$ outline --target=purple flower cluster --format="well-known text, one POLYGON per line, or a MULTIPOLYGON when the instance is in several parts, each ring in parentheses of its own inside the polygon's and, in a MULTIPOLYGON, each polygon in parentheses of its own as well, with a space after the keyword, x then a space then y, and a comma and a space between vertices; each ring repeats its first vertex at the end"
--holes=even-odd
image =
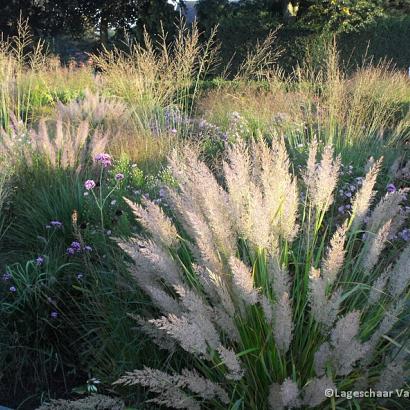
POLYGON ((63 223, 57 220, 53 220, 49 222, 50 223, 46 225, 46 228, 49 229, 53 227, 57 229, 61 229, 63 227, 63 223))
POLYGON ((88 190, 93 190, 91 189, 95 188, 96 184, 94 180, 86 180, 84 184, 85 189, 88 190))
POLYGON ((8 272, 7 272, 3 274, 2 277, 2 281, 7 282, 5 281, 9 281, 12 277, 12 275, 8 272))
MULTIPOLYGON (((352 210, 351 204, 350 204, 351 199, 359 189, 363 182, 363 177, 356 177, 353 181, 345 183, 343 187, 339 191, 339 195, 343 201, 347 201, 349 203, 340 205, 338 209, 339 214, 343 215, 352 210)), ((351 174, 353 168, 350 166, 345 168, 347 174, 351 174)))
POLYGON ((397 191, 397 189, 395 185, 391 183, 389 183, 386 187, 387 192, 389 193, 393 193, 397 191))
MULTIPOLYGON (((3 274, 1 278, 3 282, 9 282, 12 278, 12 277, 11 273, 7 272, 3 274)), ((9 286, 9 290, 11 293, 15 293, 17 290, 15 286, 9 286)))
POLYGON ((398 234, 401 239, 407 242, 410 241, 410 229, 406 228, 405 228, 398 234))
POLYGON ((125 178, 124 174, 120 173, 117 173, 115 176, 115 180, 118 181, 120 181, 124 179, 125 178))
POLYGON ((95 159, 98 163, 99 161, 103 167, 106 168, 112 165, 112 159, 110 155, 106 153, 101 153, 97 155, 96 155, 95 159))
POLYGON ((223 131, 221 128, 211 123, 210 123, 204 119, 201 119, 197 125, 198 130, 197 128, 196 134, 197 133, 199 139, 212 139, 218 141, 220 140, 225 141, 224 142, 228 140, 228 133, 223 131))
POLYGON ((91 252, 92 250, 91 246, 87 245, 86 244, 83 248, 79 241, 73 241, 69 247, 66 250, 67 255, 72 256, 82 251, 87 252, 91 252))
POLYGON ((37 266, 42 266, 44 264, 45 260, 43 256, 38 256, 35 260, 37 266))

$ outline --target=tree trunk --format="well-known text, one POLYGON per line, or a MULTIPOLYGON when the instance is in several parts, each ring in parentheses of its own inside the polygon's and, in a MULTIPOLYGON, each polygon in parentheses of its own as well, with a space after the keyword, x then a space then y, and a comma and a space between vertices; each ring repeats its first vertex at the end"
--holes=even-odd
POLYGON ((108 15, 107 11, 104 7, 101 12, 100 29, 100 44, 105 47, 109 46, 108 45, 108 15))

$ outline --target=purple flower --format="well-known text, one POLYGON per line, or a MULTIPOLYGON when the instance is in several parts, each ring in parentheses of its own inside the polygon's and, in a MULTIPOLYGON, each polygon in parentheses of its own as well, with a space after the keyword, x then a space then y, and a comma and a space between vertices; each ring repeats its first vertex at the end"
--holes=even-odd
POLYGON ((410 241, 410 229, 406 228, 402 230, 399 234, 399 235, 403 240, 407 242, 410 241))
POLYGON ((347 192, 346 191, 344 195, 349 198, 353 197, 352 196, 352 193, 348 191, 347 192))
POLYGON ((95 159, 96 161, 101 163, 103 167, 108 167, 112 165, 112 160, 110 155, 106 153, 101 153, 97 155, 96 155, 95 159))
POLYGON ((338 211, 340 214, 344 214, 345 210, 345 207, 344 206, 340 206, 338 207, 338 211))
POLYGON ((38 256, 35 261, 36 261, 36 265, 39 266, 43 265, 44 263, 44 257, 40 256, 38 256))
POLYGON ((70 247, 66 249, 66 251, 67 255, 72 256, 74 255, 76 251, 72 248, 70 247))
POLYGON ((50 315, 52 317, 50 318, 56 319, 58 316, 58 312, 54 311, 52 311, 50 315))
POLYGON ((394 184, 391 183, 387 185, 386 188, 386 189, 388 193, 392 193, 396 192, 397 189, 396 188, 394 184))
POLYGON ((70 246, 70 248, 74 249, 74 251, 80 251, 81 249, 81 244, 77 241, 73 241, 70 246))
POLYGON ((61 228, 63 226, 62 222, 61 222, 57 220, 53 220, 55 221, 51 221, 50 224, 52 226, 57 228, 61 228))
POLYGON ((8 272, 4 273, 2 276, 2 280, 5 281, 9 281, 12 277, 12 275, 8 272))
POLYGON ((115 180, 118 181, 120 181, 124 179, 124 174, 120 173, 117 173, 115 176, 115 180))
POLYGON ((87 244, 84 248, 84 251, 88 252, 92 252, 92 247, 88 245, 87 244))
POLYGON ((10 292, 15 293, 16 292, 16 288, 13 286, 12 285, 9 289, 10 292))
POLYGON ((76 276, 78 280, 81 280, 83 278, 84 274, 80 272, 76 274, 76 276))
POLYGON ((85 180, 84 187, 88 190, 93 190, 91 189, 95 188, 96 184, 95 184, 94 180, 87 180, 86 182, 85 180))

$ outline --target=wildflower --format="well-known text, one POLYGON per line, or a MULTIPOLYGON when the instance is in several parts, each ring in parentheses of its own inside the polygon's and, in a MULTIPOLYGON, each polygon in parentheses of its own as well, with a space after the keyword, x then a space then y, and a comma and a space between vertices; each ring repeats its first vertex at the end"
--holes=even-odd
POLYGON ((70 246, 70 248, 71 248, 75 251, 80 251, 81 249, 81 244, 77 241, 73 241, 70 246))
POLYGON ((117 202, 118 201, 114 199, 114 201, 113 199, 110 203, 111 206, 115 206, 117 202))
POLYGON ((75 249, 74 249, 70 247, 66 249, 66 253, 70 256, 73 256, 75 253, 75 249))
POLYGON ((93 180, 87 180, 86 182, 85 180, 84 187, 88 190, 93 190, 91 189, 95 188, 96 184, 93 180))
POLYGON ((13 293, 16 292, 16 288, 13 286, 12 285, 9 289, 9 291, 13 293))
POLYGON ((410 241, 410 229, 406 228, 402 230, 399 234, 399 235, 403 240, 407 242, 408 241, 410 241))
POLYGON ((90 194, 87 192, 85 192, 84 191, 83 196, 87 196, 90 194))
POLYGON ((92 250, 93 250, 91 246, 87 245, 84 247, 84 251, 88 252, 92 252, 92 250))
POLYGON ((172 129, 171 130, 172 135, 173 134, 177 134, 177 130, 174 128, 172 129))
POLYGON ((36 265, 39 266, 43 265, 44 263, 44 257, 40 256, 38 256, 35 261, 36 261, 36 265))
POLYGON ((84 274, 80 272, 78 274, 77 272, 76 278, 77 276, 77 280, 81 280, 83 278, 84 274))
POLYGON ((4 273, 2 276, 2 280, 5 281, 9 281, 12 277, 12 275, 8 272, 4 273))
POLYGON ((124 174, 120 173, 117 173, 115 176, 115 180, 118 181, 120 181, 124 179, 124 174))
POLYGON ((63 226, 62 222, 61 222, 57 220, 54 220, 50 222, 50 225, 53 227, 57 228, 61 228, 63 226))
POLYGON ((97 155, 96 155, 95 159, 98 163, 99 161, 104 168, 108 167, 112 165, 112 160, 110 155, 105 153, 101 153, 97 155))
POLYGON ((340 214, 344 214, 345 210, 345 207, 344 206, 340 206, 338 207, 338 211, 340 214))
POLYGON ((397 189, 396 188, 394 184, 391 183, 387 185, 386 188, 386 189, 388 193, 392 193, 396 192, 397 189))
POLYGON ((52 317, 50 318, 56 319, 58 316, 58 312, 54 311, 52 311, 50 315, 52 317))

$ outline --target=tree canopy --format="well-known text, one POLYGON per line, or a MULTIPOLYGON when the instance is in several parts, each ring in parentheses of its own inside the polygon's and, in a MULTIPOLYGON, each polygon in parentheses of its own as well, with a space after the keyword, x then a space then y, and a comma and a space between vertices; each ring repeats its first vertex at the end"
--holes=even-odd
POLYGON ((165 0, 37 0, 10 0, 0 5, 0 31, 8 35, 15 33, 17 22, 20 16, 24 19, 28 19, 34 34, 41 36, 50 36, 64 33, 79 37, 87 31, 96 31, 100 34, 101 42, 106 43, 108 39, 108 29, 114 29, 118 32, 131 31, 139 37, 144 27, 150 32, 158 32, 162 20, 164 26, 172 27, 173 21, 177 15, 172 4, 165 0))

